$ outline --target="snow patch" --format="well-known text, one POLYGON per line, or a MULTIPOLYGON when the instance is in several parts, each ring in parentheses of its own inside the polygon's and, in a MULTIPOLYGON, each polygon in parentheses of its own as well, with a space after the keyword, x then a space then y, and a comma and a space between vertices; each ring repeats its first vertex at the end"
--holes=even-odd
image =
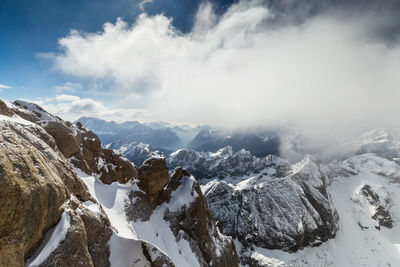
POLYGON ((45 245, 40 251, 38 255, 34 258, 32 262, 28 263, 28 267, 38 266, 44 261, 48 258, 48 257, 58 246, 65 238, 69 228, 70 228, 70 216, 67 211, 64 211, 64 212, 61 217, 60 221, 59 221, 51 234, 50 238, 45 245))

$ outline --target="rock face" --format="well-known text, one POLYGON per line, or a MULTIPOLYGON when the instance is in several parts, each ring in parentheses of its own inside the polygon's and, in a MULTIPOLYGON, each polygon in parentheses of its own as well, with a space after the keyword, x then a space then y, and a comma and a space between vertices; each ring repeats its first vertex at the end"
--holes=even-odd
POLYGON ((22 266, 26 258, 31 255, 34 250, 39 244, 45 232, 51 228, 60 218, 63 204, 71 194, 86 202, 90 197, 85 186, 73 172, 71 167, 65 160, 61 153, 55 151, 41 139, 44 135, 46 141, 54 141, 41 127, 34 125, 23 125, 13 122, 1 121, 0 144, 0 171, 1 175, 0 198, 0 236, 1 240, 0 255, 0 266, 22 266))
POLYGON ((144 239, 148 238, 153 243, 168 252, 171 248, 163 248, 164 244, 168 238, 174 238, 168 242, 172 244, 177 241, 179 245, 183 242, 187 243, 195 255, 195 261, 191 262, 190 259, 185 260, 181 258, 180 251, 178 255, 174 254, 177 250, 181 251, 182 247, 178 246, 177 249, 172 249, 171 253, 172 260, 179 262, 178 266, 201 264, 199 266, 238 266, 236 250, 231 238, 224 236, 218 229, 208 208, 206 200, 201 191, 199 186, 192 176, 186 171, 182 169, 178 169, 169 177, 165 160, 161 158, 150 158, 144 162, 139 171, 139 186, 144 191, 136 191, 131 193, 131 204, 127 209, 128 216, 133 223, 133 227, 139 227, 143 223, 150 225, 157 225, 159 220, 165 221, 166 229, 159 226, 155 226, 156 231, 155 235, 145 235, 139 237, 144 239), (148 171, 153 169, 157 171, 153 172, 148 171))
POLYGON ((58 148, 66 158, 70 158, 70 161, 87 173, 98 173, 102 182, 109 184, 116 182, 125 183, 137 177, 137 170, 134 165, 121 155, 109 149, 102 149, 100 141, 96 134, 86 129, 79 123, 73 125, 47 112, 37 105, 29 102, 19 100, 14 102, 15 105, 12 110, 21 117, 27 120, 41 125, 55 140, 58 148))
POLYGON ((0 118, 0 246, 0 266, 155 266, 237 266, 237 255, 231 239, 221 234, 216 227, 204 197, 193 177, 183 169, 178 170, 170 177, 165 158, 152 158, 147 160, 138 171, 133 164, 111 149, 103 149, 97 136, 80 125, 73 125, 48 113, 36 105, 26 102, 15 102, 19 105, 4 105, 3 113, 13 115, 0 118), (160 231, 168 246, 180 248, 169 250, 163 247, 169 254, 159 249, 160 240, 149 238, 138 239, 138 236, 146 236, 150 229, 160 231), (162 213, 163 217, 154 217, 154 213, 162 213), (147 228, 146 224, 151 222, 155 227, 147 228), (161 225, 166 226, 163 230, 157 227, 161 225))
MULTIPOLYGON (((132 164, 110 150, 101 150, 97 136, 83 129, 79 135, 69 123, 59 120, 39 107, 34 105, 35 112, 15 107, 10 111, 6 104, 2 114, 11 114, 12 117, 0 119, 0 259, 0 266, 111 266, 111 248, 122 248, 129 242, 131 250, 125 250, 128 255, 126 260, 117 266, 130 266, 135 263, 141 266, 175 266, 169 257, 153 245, 143 240, 129 239, 119 237, 102 207, 92 195, 65 157, 67 155, 80 155, 83 147, 100 154, 108 164, 114 164, 117 177, 132 177, 126 171, 132 164), (76 144, 62 143, 64 137, 78 144, 79 152, 76 154, 76 144), (22 114, 38 124, 23 119, 16 114, 22 114)), ((91 168, 91 164, 82 157, 81 161, 91 168)))
POLYGON ((338 227, 338 215, 330 200, 326 190, 327 184, 326 179, 322 174, 317 163, 312 158, 307 158, 297 165, 291 166, 276 159, 275 165, 265 172, 239 182, 235 185, 229 184, 224 181, 215 180, 204 187, 204 192, 215 219, 221 223, 225 233, 236 238, 246 247, 254 245, 265 248, 293 251, 308 245, 317 245, 326 240, 334 237, 338 227))
POLYGON ((274 165, 273 160, 277 157, 273 155, 262 158, 258 158, 252 155, 249 151, 241 150, 237 152, 233 152, 233 148, 228 146, 219 150, 215 153, 209 152, 198 152, 193 150, 181 149, 171 154, 167 159, 168 164, 170 168, 174 168, 177 166, 182 166, 187 169, 199 179, 206 178, 215 178, 222 179, 228 177, 232 177, 248 175, 261 172, 267 168, 274 165))

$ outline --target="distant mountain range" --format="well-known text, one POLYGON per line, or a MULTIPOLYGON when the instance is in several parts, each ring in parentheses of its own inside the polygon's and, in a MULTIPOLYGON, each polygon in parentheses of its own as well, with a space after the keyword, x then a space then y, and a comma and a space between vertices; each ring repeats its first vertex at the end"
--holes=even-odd
POLYGON ((102 143, 109 146, 110 148, 117 149, 124 146, 129 147, 131 143, 135 144, 140 143, 149 144, 154 150, 158 150, 165 154, 169 154, 178 149, 184 148, 202 151, 215 152, 222 148, 229 146, 236 152, 242 149, 249 151, 254 155, 261 157, 273 154, 278 154, 279 150, 279 136, 273 132, 245 132, 225 131, 208 126, 200 126, 176 125, 165 122, 149 122, 143 123, 136 121, 130 121, 119 123, 112 121, 109 122, 104 120, 92 117, 81 117, 78 121, 85 127, 95 132, 99 137, 102 143))

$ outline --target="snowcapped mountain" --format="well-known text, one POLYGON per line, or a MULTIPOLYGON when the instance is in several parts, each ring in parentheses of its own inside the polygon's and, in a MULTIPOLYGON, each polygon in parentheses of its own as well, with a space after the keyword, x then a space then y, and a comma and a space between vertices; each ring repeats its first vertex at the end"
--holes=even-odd
POLYGON ((383 129, 376 129, 349 143, 350 156, 346 153, 331 161, 320 161, 317 157, 307 156, 295 163, 274 155, 258 157, 243 149, 236 151, 229 146, 214 152, 200 152, 184 148, 165 156, 143 143, 116 143, 101 148, 99 137, 78 123, 74 125, 50 114, 37 105, 24 101, 6 103, 0 102, 0 159, 1 192, 0 224, 2 243, 0 251, 0 264, 6 266, 84 266, 204 266, 271 266, 400 266, 400 192, 399 139, 383 129), (125 158, 122 154, 141 164, 137 167, 125 158))
POLYGON ((202 189, 212 213, 226 235, 234 237, 242 265, 259 266, 366 266, 395 266, 400 263, 397 247, 400 241, 400 227, 397 222, 400 215, 400 207, 397 200, 400 196, 400 168, 395 157, 399 151, 396 146, 396 139, 380 128, 365 134, 352 143, 351 149, 354 156, 344 160, 336 160, 326 163, 320 163, 317 159, 308 156, 294 164, 277 156, 257 157, 244 150, 233 152, 233 148, 227 147, 216 152, 198 152, 193 150, 181 149, 169 155, 166 160, 170 168, 181 166, 193 173, 202 185, 202 189))
POLYGON ((272 132, 259 132, 255 131, 243 132, 229 131, 227 132, 211 128, 205 128, 199 132, 197 136, 191 141, 188 147, 198 151, 208 151, 215 152, 220 149, 229 146, 236 152, 242 149, 249 151, 254 155, 262 157, 272 154, 277 155, 279 152, 279 136, 272 132))
MULTIPOLYGON (((334 161, 324 164, 311 157, 306 157, 295 165, 275 156, 257 158, 245 151, 234 153, 229 147, 214 153, 201 153, 189 150, 180 150, 172 154, 168 160, 170 165, 181 165, 190 170, 198 168, 202 185, 202 189, 213 215, 223 228, 224 233, 234 237, 242 264, 253 266, 397 266, 400 262, 398 246, 400 239, 400 227, 397 222, 400 215, 399 199, 400 195, 400 167, 395 160, 383 157, 388 151, 380 146, 377 151, 385 153, 380 155, 368 153, 354 156, 342 161, 334 161)), ((365 147, 370 147, 373 142, 369 139, 361 144, 365 147)), ((392 146, 385 136, 384 142, 380 142, 392 146)))
POLYGON ((109 144, 113 142, 118 142, 126 144, 133 142, 141 142, 151 144, 153 147, 164 150, 175 150, 183 146, 183 142, 173 130, 169 127, 151 127, 145 124, 135 121, 130 121, 119 123, 112 121, 108 122, 97 118, 89 117, 81 117, 78 121, 85 127, 96 133, 99 137, 103 144, 109 144))
POLYGON ((224 131, 208 126, 198 126, 176 125, 166 122, 146 122, 142 123, 135 121, 130 121, 121 123, 117 123, 113 121, 109 122, 97 118, 89 117, 82 117, 78 120, 85 127, 96 133, 100 138, 103 144, 108 144, 114 149, 118 149, 123 146, 127 146, 131 147, 138 143, 143 143, 148 144, 155 149, 168 154, 178 149, 185 148, 189 148, 198 151, 209 151, 213 152, 230 145, 235 152, 244 149, 250 151, 253 155, 260 156, 266 156, 271 154, 278 155, 280 143, 278 134, 273 132, 263 131, 237 132, 239 131, 224 131))

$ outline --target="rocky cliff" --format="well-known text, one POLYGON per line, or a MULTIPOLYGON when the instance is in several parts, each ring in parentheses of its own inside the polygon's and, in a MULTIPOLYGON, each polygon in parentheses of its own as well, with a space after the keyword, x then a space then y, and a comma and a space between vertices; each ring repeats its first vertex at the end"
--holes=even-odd
POLYGON ((163 160, 159 166, 152 162, 137 169, 135 165, 119 154, 111 150, 101 148, 98 137, 80 125, 74 125, 50 114, 35 104, 23 101, 17 101, 12 104, 0 101, 0 174, 1 178, 0 197, 0 266, 187 266, 185 261, 179 260, 192 257, 189 261, 199 266, 237 266, 237 258, 235 248, 231 239, 218 232, 213 219, 198 185, 189 174, 181 170, 171 176, 163 160), (178 256, 172 253, 178 251, 164 248, 152 237, 147 237, 146 233, 158 230, 159 225, 167 226, 160 234, 167 246, 180 248, 178 256), (192 184, 187 192, 192 198, 176 199, 180 194, 182 185, 187 185, 188 181, 192 184), (161 209, 165 212, 163 217, 154 217, 161 209), (149 210, 142 209, 141 203, 147 203, 149 210), (150 218, 159 218, 154 225, 150 218))

